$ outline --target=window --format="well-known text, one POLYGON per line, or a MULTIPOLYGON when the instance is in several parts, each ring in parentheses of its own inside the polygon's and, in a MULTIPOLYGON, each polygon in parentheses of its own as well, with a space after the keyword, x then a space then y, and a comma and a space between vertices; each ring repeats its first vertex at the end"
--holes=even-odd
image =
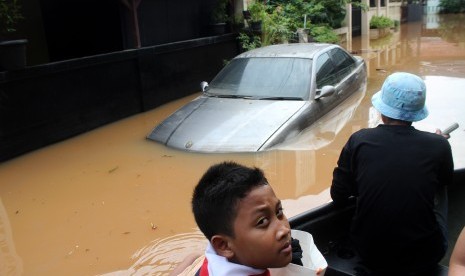
POLYGON ((336 67, 335 73, 337 76, 338 81, 340 81, 348 75, 349 75, 352 70, 354 69, 355 65, 355 60, 344 51, 341 49, 337 48, 331 50, 331 56, 336 67))
POLYGON ((214 79, 210 84, 210 89, 208 93, 222 95, 238 95, 256 97, 298 97, 304 99, 308 98, 310 87, 311 60, 301 58, 260 57, 256 58, 249 58, 233 59, 214 79))
POLYGON ((316 67, 317 72, 316 75, 316 79, 317 89, 321 89, 323 86, 328 85, 335 85, 337 80, 334 74, 335 72, 335 68, 327 52, 318 57, 316 67))
MULTIPOLYGON (((370 0, 370 7, 377 7, 377 1, 379 0, 370 0)), ((380 7, 384 7, 386 6, 385 1, 386 0, 380 0, 380 7)))

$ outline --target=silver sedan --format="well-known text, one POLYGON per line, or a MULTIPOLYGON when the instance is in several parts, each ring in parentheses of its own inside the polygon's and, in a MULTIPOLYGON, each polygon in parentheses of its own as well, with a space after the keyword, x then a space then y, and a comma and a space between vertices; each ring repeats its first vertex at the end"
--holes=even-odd
POLYGON ((338 45, 313 43, 286 44, 263 47, 240 54, 230 61, 209 84, 205 82, 201 82, 202 94, 175 112, 154 128, 147 138, 177 149, 202 152, 245 152, 266 150, 300 134, 317 120, 355 93, 365 93, 367 77, 365 61, 360 57, 351 55, 338 45))

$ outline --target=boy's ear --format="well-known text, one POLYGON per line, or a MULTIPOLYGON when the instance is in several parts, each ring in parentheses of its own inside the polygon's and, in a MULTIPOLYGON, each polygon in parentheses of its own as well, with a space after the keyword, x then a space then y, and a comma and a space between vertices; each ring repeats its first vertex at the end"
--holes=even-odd
POLYGON ((217 254, 226 258, 229 260, 233 258, 234 257, 234 253, 231 247, 231 239, 229 236, 221 235, 214 235, 211 239, 210 243, 211 243, 217 254))

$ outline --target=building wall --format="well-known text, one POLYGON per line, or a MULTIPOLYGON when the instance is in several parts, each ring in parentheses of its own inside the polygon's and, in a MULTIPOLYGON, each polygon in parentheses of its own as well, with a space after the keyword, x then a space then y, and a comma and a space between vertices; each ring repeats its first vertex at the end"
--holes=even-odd
POLYGON ((425 14, 436 14, 440 12, 441 8, 439 7, 440 1, 441 0, 427 0, 427 2, 425 8, 425 14))
POLYGON ((149 46, 193 39, 209 36, 208 30, 209 16, 216 0, 141 0, 134 13, 132 7, 126 6, 134 2, 125 0, 21 0, 22 10, 25 19, 19 24, 17 34, 18 38, 26 38, 29 42, 27 48, 27 65, 31 66, 41 64, 113 52, 138 47, 134 42, 134 14, 140 33, 141 46, 149 46))
POLYGON ((237 42, 234 34, 204 38, 111 53, 35 66, 15 71, 0 72, 0 162, 19 155, 82 133, 98 127, 153 108, 163 104, 200 91, 199 83, 204 80, 210 81, 223 65, 223 60, 231 58, 238 54, 237 42))

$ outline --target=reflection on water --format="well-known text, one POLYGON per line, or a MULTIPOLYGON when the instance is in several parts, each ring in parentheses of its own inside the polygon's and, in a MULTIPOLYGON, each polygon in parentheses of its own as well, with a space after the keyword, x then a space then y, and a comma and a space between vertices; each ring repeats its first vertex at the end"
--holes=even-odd
POLYGON ((17 255, 14 243, 12 239, 12 232, 7 213, 4 207, 3 203, 0 197, 0 259, 1 263, 0 268, 0 275, 22 275, 23 271, 22 262, 21 258, 17 255))
POLYGON ((425 81, 428 91, 426 102, 427 107, 429 108, 430 114, 426 119, 415 123, 415 127, 422 130, 433 132, 438 128, 443 130, 455 122, 459 124, 459 128, 451 133, 451 137, 449 140, 453 150, 453 157, 456 168, 465 168, 465 145, 463 142, 465 138, 465 109, 463 108, 465 103, 465 72, 462 78, 437 76, 425 76, 425 81))
POLYGON ((194 232, 180 234, 161 239, 157 239, 141 249, 131 257, 137 261, 128 269, 106 274, 104 276, 126 275, 149 276, 164 275, 167 271, 171 270, 176 266, 180 259, 184 259, 189 252, 203 252, 207 246, 207 241, 203 234, 198 230, 194 232), (187 247, 190 250, 186 250, 187 247))
MULTIPOLYGON (((290 217, 330 200, 328 189, 331 182, 332 172, 342 147, 351 133, 363 128, 377 125, 380 117, 371 107, 370 97, 379 90, 386 76, 395 71, 406 71, 420 75, 425 79, 428 89, 427 104, 431 114, 425 121, 415 124, 418 128, 432 131, 436 128, 444 128, 453 122, 459 122, 460 128, 452 133, 451 142, 456 167, 464 167, 465 148, 459 141, 465 141, 465 116, 463 112, 465 84, 465 52, 462 39, 465 30, 458 24, 452 33, 429 28, 424 23, 405 24, 386 41, 370 41, 367 37, 355 38, 350 48, 364 57, 367 63, 369 78, 365 96, 337 109, 299 137, 274 150, 257 153, 212 154, 188 153, 167 148, 145 138, 152 128, 171 113, 197 95, 178 100, 151 111, 131 117, 57 144, 0 164, 0 198, 4 208, 0 215, 0 265, 8 264, 6 275, 84 275, 162 275, 191 251, 203 246, 205 241, 198 232, 192 231, 196 226, 190 210, 191 193, 198 179, 211 164, 226 160, 233 160, 249 166, 258 166, 264 170, 278 197, 282 198, 286 214, 290 217)), ((452 19, 439 16, 437 27, 441 27, 452 19)))
POLYGON ((439 34, 442 39, 448 42, 454 43, 458 43, 463 49, 465 41, 465 32, 463 32, 463 23, 465 20, 465 14, 454 14, 447 16, 438 16, 437 20, 439 24, 437 29, 439 34))

